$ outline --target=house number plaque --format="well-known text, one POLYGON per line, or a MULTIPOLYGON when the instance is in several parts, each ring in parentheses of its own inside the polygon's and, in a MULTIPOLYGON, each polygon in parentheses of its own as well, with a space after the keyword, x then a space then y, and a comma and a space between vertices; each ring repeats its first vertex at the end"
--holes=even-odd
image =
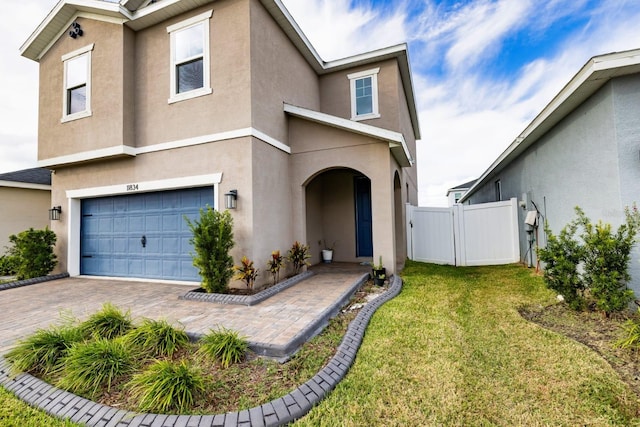
POLYGON ((126 191, 135 191, 139 190, 139 185, 137 184, 127 184, 126 189, 126 191))

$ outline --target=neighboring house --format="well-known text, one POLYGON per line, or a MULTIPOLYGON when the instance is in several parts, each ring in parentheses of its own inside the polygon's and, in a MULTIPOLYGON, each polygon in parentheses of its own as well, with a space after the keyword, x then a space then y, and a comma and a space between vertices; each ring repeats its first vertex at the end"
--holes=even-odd
POLYGON ((455 187, 448 189, 446 194, 448 201, 448 206, 450 207, 459 202, 462 197, 472 187, 476 180, 471 180, 473 181, 466 182, 455 187))
POLYGON ((50 225, 49 216, 49 209, 51 209, 51 171, 43 168, 34 168, 0 174, 0 222, 0 254, 4 253, 6 248, 9 244, 9 236, 31 228, 42 229, 50 225))
POLYGON ((124 0, 118 2, 61 0, 20 49, 23 56, 40 63, 38 164, 54 171, 53 204, 62 206, 61 220, 51 224, 58 237, 59 268, 72 274, 199 281, 190 257, 189 232, 183 216, 196 217, 201 206, 225 209, 225 195, 237 189, 237 208, 232 211, 236 245, 232 253, 237 263, 243 254, 263 266, 274 249, 285 253, 296 239, 310 245, 313 263, 318 263, 322 242, 335 243, 334 261, 361 262, 381 258, 391 273, 403 264, 406 256, 405 203, 417 204, 416 141, 420 136, 407 45, 399 45, 330 62, 322 60, 279 0, 174 0, 160 1, 124 0))
MULTIPOLYGON (((624 222, 624 208, 640 201, 640 49, 597 56, 588 61, 583 67, 486 171, 460 202, 473 204, 518 198, 520 205, 520 232, 521 252, 523 259, 528 252, 527 234, 524 223, 527 211, 538 211, 538 229, 533 235, 539 245, 546 245, 542 222, 547 221, 552 231, 556 234, 575 217, 574 207, 579 205, 594 222, 601 220, 617 227, 624 222)), ((631 265, 634 292, 640 296, 640 253, 636 250, 631 265)))

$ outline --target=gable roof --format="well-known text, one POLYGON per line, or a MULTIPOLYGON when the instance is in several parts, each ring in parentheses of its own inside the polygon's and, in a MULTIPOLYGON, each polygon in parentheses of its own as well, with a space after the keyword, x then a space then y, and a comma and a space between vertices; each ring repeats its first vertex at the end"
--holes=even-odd
POLYGON ((613 78, 634 74, 640 72, 640 48, 621 52, 616 52, 592 57, 537 116, 533 120, 481 176, 466 194, 460 199, 461 203, 468 199, 478 188, 487 182, 536 142, 557 124, 613 78))
MULTIPOLYGON (((153 3, 138 9, 144 2, 140 0, 123 0, 118 3, 104 0, 60 0, 20 48, 21 55, 37 62, 61 35, 65 33, 75 18, 83 16, 123 24, 136 31, 146 28, 211 2, 211 0, 165 0, 153 3)), ((396 59, 398 63, 413 129, 416 139, 421 139, 407 44, 401 44, 329 62, 322 60, 303 32, 280 0, 259 0, 314 70, 319 75, 390 59, 396 59)))
POLYGON ((39 168, 28 169, 0 174, 0 186, 9 187, 43 189, 50 189, 51 185, 51 172, 49 169, 39 168))
POLYGON ((448 189, 446 195, 448 196, 451 192, 459 190, 469 190, 477 180, 474 179, 465 183, 456 186, 448 189))

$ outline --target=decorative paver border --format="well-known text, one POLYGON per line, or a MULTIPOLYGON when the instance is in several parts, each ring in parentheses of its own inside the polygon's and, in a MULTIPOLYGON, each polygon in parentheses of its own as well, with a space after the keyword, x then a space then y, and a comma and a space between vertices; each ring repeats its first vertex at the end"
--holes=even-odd
POLYGON ((398 295, 402 287, 402 279, 392 275, 389 289, 364 307, 350 324, 344 337, 336 352, 327 365, 312 378, 288 394, 265 404, 246 410, 214 415, 173 415, 143 414, 117 409, 88 400, 57 388, 28 374, 22 374, 12 377, 9 372, 10 368, 4 358, 0 357, 0 384, 26 402, 60 418, 68 418, 75 422, 98 427, 228 427, 241 426, 245 427, 282 426, 304 416, 332 390, 342 380, 353 363, 371 317, 381 305, 398 295))
POLYGON ((9 282, 0 284, 0 291, 21 287, 36 284, 45 282, 69 277, 69 273, 61 273, 63 274, 52 275, 35 278, 18 281, 9 282))
POLYGON ((224 304, 251 306, 255 305, 304 280, 305 279, 314 275, 313 271, 306 271, 288 279, 255 294, 250 296, 199 292, 195 291, 189 291, 184 295, 179 297, 179 299, 224 304))

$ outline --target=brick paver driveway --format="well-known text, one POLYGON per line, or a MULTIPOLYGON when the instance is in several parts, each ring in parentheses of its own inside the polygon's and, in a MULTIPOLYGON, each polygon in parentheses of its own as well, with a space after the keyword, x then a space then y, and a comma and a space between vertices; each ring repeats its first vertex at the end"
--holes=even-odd
POLYGON ((124 310, 130 310, 134 318, 145 317, 156 319, 164 318, 172 322, 181 322, 190 333, 207 333, 210 329, 222 326, 238 331, 250 341, 268 345, 284 345, 330 307, 360 277, 362 273, 338 271, 339 272, 317 274, 259 304, 250 307, 181 300, 177 298, 194 287, 171 284, 107 280, 88 278, 67 278, 0 292, 0 353, 7 351, 16 341, 39 328, 43 328, 60 321, 60 313, 69 311, 76 317, 83 319, 101 308, 103 303, 109 302, 124 310))

